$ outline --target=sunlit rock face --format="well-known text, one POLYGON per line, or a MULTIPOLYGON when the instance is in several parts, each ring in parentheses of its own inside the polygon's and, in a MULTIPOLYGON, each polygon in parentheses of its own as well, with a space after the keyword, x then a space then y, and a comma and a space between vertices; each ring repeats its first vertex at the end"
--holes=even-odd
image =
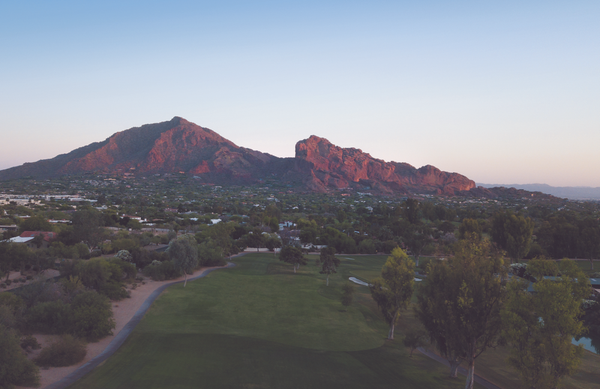
POLYGON ((352 148, 341 148, 324 139, 313 135, 309 138, 296 143, 295 166, 296 170, 304 174, 306 184, 316 190, 325 191, 329 188, 344 188, 359 185, 386 192, 414 193, 412 192, 452 195, 459 191, 467 191, 475 187, 475 182, 459 174, 443 172, 432 166, 428 165, 417 169, 407 163, 387 162, 374 158, 358 149, 352 148))

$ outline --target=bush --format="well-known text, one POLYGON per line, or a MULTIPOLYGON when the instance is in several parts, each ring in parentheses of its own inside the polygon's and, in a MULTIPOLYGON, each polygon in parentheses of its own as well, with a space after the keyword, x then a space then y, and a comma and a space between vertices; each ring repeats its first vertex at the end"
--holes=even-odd
POLYGON ((150 265, 146 266, 143 271, 144 275, 151 278, 156 281, 161 281, 176 278, 181 276, 181 272, 176 269, 172 261, 167 261, 163 262, 154 262, 150 265))
POLYGON ((73 320, 73 334, 89 341, 94 342, 104 337, 112 334, 112 331, 115 327, 110 301, 104 296, 92 291, 86 291, 75 296, 72 302, 73 320))
POLYGON ((130 295, 122 284, 111 280, 103 284, 102 284, 98 290, 98 293, 100 293, 107 297, 111 300, 119 301, 125 298, 131 297, 130 295))
POLYGON ((61 367, 74 365, 82 360, 86 354, 86 348, 84 344, 70 335, 63 335, 59 341, 43 349, 40 354, 35 360, 36 364, 43 367, 61 367))
POLYGON ((136 277, 137 271, 136 266, 133 264, 124 260, 118 258, 114 258, 109 261, 109 263, 117 265, 121 271, 120 279, 115 278, 116 281, 120 281, 124 278, 128 279, 132 279, 136 277))
POLYGON ((60 285, 56 284, 53 282, 47 282, 42 281, 38 282, 35 282, 22 287, 13 293, 20 297, 29 309, 39 303, 44 302, 55 301, 61 297, 61 290, 60 285))
POLYGON ((31 335, 27 335, 21 339, 20 345, 23 350, 28 351, 30 350, 28 349, 35 350, 40 349, 41 347, 36 338, 31 335))
POLYGON ((72 327, 73 319, 73 313, 69 305, 58 299, 57 301, 43 302, 34 306, 26 313, 25 318, 26 328, 32 331, 47 334, 61 334, 68 333, 72 327))

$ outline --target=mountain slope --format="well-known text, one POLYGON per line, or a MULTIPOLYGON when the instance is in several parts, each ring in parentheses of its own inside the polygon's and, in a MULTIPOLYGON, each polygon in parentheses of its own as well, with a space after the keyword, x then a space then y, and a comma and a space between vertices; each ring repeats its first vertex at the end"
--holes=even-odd
POLYGON ((296 143, 296 158, 279 158, 268 154, 238 146, 211 130, 197 125, 176 116, 170 121, 133 128, 117 133, 102 142, 94 143, 48 160, 44 160, 0 171, 0 180, 12 179, 24 177, 45 178, 92 173, 122 174, 187 173, 198 177, 208 183, 250 183, 269 178, 277 178, 286 183, 313 191, 325 192, 345 188, 400 194, 421 193, 451 195, 475 188, 475 183, 460 174, 443 172, 429 165, 417 169, 406 163, 386 162, 354 148, 341 148, 322 138, 314 136, 296 143))
POLYGON ((183 172, 193 174, 218 176, 222 178, 252 178, 254 174, 259 174, 264 165, 276 157, 256 151, 240 147, 211 130, 198 126, 176 116, 171 121, 154 124, 150 124, 116 133, 104 141, 92 144, 49 160, 44 160, 0 171, 0 179, 9 179, 30 176, 37 178, 46 178, 90 172, 107 173, 114 173, 134 171, 144 173, 164 173, 183 172))
POLYGON ((341 148, 332 144, 328 140, 313 135, 309 138, 296 143, 296 169, 305 174, 305 184, 315 190, 325 191, 329 188, 342 188, 351 187, 356 183, 386 192, 446 194, 451 195, 459 191, 467 191, 475 187, 475 183, 466 177, 456 173, 443 172, 433 166, 429 165, 417 169, 407 163, 387 162, 374 158, 358 149, 352 148, 341 148))

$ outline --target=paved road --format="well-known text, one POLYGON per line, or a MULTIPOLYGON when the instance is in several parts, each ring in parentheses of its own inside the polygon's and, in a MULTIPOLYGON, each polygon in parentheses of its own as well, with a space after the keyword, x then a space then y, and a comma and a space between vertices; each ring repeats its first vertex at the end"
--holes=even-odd
MULTIPOLYGON (((87 374, 111 356, 115 352, 117 351, 144 316, 146 312, 159 295, 168 287, 175 284, 185 282, 182 280, 162 285, 153 292, 144 302, 132 318, 115 337, 111 343, 106 347, 104 351, 70 374, 62 379, 52 384, 48 385, 45 389, 63 389, 68 387, 87 374)), ((236 266, 233 262, 229 262, 226 267, 211 269, 207 269, 197 276, 189 279, 189 281, 201 278, 213 271, 236 266)))
MULTIPOLYGON (((449 367, 450 365, 448 361, 442 357, 430 351, 423 348, 424 347, 419 347, 418 350, 425 355, 449 367)), ((475 374, 475 381, 483 386, 488 389, 503 389, 498 386, 475 374)), ((458 371, 461 375, 467 376, 467 370, 459 366, 458 371)))

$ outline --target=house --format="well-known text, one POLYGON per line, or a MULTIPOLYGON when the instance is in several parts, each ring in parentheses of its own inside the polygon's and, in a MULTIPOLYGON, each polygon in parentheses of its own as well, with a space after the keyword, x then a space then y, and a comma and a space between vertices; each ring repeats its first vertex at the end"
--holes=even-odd
POLYGON ((32 242, 35 237, 39 235, 43 236, 43 239, 40 248, 48 248, 50 245, 52 240, 54 240, 57 236, 56 232, 38 231, 25 231, 18 237, 13 238, 13 239, 17 238, 28 239, 28 240, 21 243, 26 243, 31 248, 39 248, 32 242))
POLYGON ((35 238, 31 237, 25 237, 17 236, 4 241, 4 242, 15 243, 21 243, 25 244, 30 248, 37 248, 37 246, 31 241, 35 238))

